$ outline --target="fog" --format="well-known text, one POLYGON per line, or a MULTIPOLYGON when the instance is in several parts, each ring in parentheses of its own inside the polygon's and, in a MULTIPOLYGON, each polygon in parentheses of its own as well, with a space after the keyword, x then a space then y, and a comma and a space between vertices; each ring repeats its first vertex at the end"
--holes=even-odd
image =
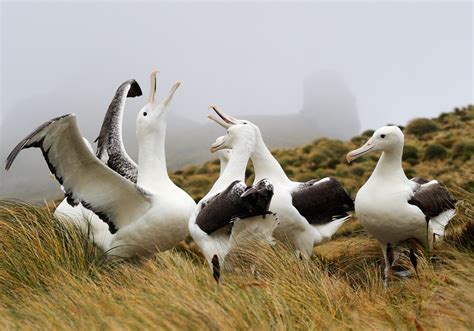
MULTIPOLYGON (((209 159, 208 146, 222 130, 205 122, 208 104, 217 103, 227 112, 252 120, 261 126, 267 141, 271 147, 286 147, 301 144, 320 136, 347 139, 363 130, 391 123, 404 123, 413 117, 429 117, 473 101, 473 3, 374 3, 270 3, 266 2, 224 3, 213 2, 141 3, 2 2, 0 152, 3 160, 14 145, 41 123, 57 115, 75 112, 82 132, 91 142, 97 135, 105 112, 118 84, 130 78, 136 78, 147 96, 150 69, 159 68, 158 93, 162 97, 177 79, 183 82, 172 104, 167 143, 168 161, 171 168, 209 159)), ((38 149, 21 152, 10 172, 0 172, 0 197, 15 197, 29 199, 58 195, 58 185, 49 179, 48 170, 38 149)), ((147 98, 128 99, 124 123, 127 150, 135 157, 134 117, 147 98)))

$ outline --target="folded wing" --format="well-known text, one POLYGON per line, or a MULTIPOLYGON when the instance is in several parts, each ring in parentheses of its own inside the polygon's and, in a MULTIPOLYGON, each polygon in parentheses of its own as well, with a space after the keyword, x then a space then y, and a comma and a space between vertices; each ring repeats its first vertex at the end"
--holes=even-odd
POLYGON ((432 221, 434 233, 440 236, 444 236, 444 228, 455 213, 455 205, 457 201, 443 185, 439 184, 436 180, 430 181, 418 178, 415 178, 411 180, 417 184, 414 189, 413 194, 407 203, 417 206, 424 214, 427 221, 432 221))
POLYGON ((313 180, 300 184, 292 193, 292 199, 293 205, 301 215, 305 217, 310 224, 327 224, 335 219, 347 216, 347 212, 354 210, 354 204, 352 199, 340 183, 335 178, 325 178, 320 180, 313 180))
POLYGON ((133 183, 110 169, 91 153, 78 129, 75 114, 68 114, 53 119, 43 124, 35 130, 18 144, 8 156, 5 169, 8 170, 16 157, 21 150, 32 147, 40 148, 50 170, 63 187, 69 203, 73 205, 80 203, 95 213, 103 220, 107 222, 112 233, 138 219, 149 210, 151 195, 146 192, 133 183))
POLYGON ((205 233, 210 234, 232 223, 233 220, 238 219, 244 220, 259 215, 264 216, 270 213, 268 209, 273 195, 273 186, 264 179, 255 185, 248 187, 242 181, 235 181, 228 186, 225 190, 212 197, 203 203, 200 211, 196 219, 196 223, 205 233))

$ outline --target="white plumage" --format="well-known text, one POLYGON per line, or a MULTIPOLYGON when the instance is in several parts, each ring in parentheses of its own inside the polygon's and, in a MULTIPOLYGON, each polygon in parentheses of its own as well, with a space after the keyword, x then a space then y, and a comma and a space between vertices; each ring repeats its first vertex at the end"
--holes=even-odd
MULTIPOLYGON (((358 191, 355 201, 355 211, 363 227, 380 242, 385 258, 385 283, 387 284, 389 272, 394 260, 393 255, 393 248, 403 241, 410 239, 417 239, 426 249, 431 250, 435 236, 443 237, 445 227, 453 216, 455 212, 454 205, 456 201, 443 186, 436 181, 428 181, 418 178, 408 180, 402 168, 402 157, 404 138, 402 131, 397 126, 386 126, 377 130, 365 145, 347 154, 348 162, 373 151, 383 151, 374 171, 368 180, 358 191)), ((416 258, 411 251, 412 262, 416 269, 416 258)))
POLYGON ((280 224, 274 231, 275 238, 289 243, 307 259, 312 255, 313 247, 330 239, 343 223, 350 217, 346 212, 353 209, 353 202, 342 187, 336 180, 328 178, 306 183, 293 182, 288 178, 280 165, 265 145, 259 127, 247 120, 240 120, 225 114, 214 105, 213 110, 219 115, 222 120, 210 117, 214 121, 223 126, 245 125, 253 128, 253 138, 255 142, 255 147, 251 157, 255 172, 255 183, 266 178, 274 185, 274 196, 269 208, 278 215, 280 224), (302 209, 310 211, 311 215, 305 213, 307 217, 303 216, 302 209), (317 202, 318 198, 326 199, 326 203, 317 202))
POLYGON ((76 119, 73 114, 61 116, 42 125, 16 146, 8 158, 6 168, 8 169, 16 156, 23 148, 40 147, 51 170, 63 186, 70 201, 77 203, 81 202, 85 207, 93 211, 103 220, 107 221, 112 232, 116 232, 111 241, 108 253, 115 256, 128 257, 135 255, 148 256, 154 252, 170 249, 186 237, 188 233, 187 222, 195 204, 189 195, 172 183, 167 173, 164 145, 165 141, 167 107, 180 84, 176 82, 165 101, 155 104, 155 81, 156 71, 152 75, 152 88, 148 104, 142 108, 137 117, 137 135, 139 143, 139 169, 137 185, 110 169, 92 154, 84 142, 77 126, 76 119))
MULTIPOLYGON (((274 214, 264 215, 269 206, 264 207, 263 215, 250 216, 247 209, 238 207, 243 197, 255 188, 248 188, 245 182, 245 170, 254 146, 253 136, 249 131, 253 128, 240 126, 229 129, 226 137, 219 137, 210 149, 215 152, 221 150, 232 149, 232 153, 228 153, 228 164, 221 164, 221 174, 208 193, 198 203, 189 221, 189 227, 190 233, 212 269, 215 279, 219 280, 221 267, 223 268, 226 256, 236 245, 244 245, 253 239, 263 239, 269 243, 273 243, 272 233, 278 223, 278 219, 274 214), (215 215, 214 219, 204 219, 203 223, 199 222, 204 210, 210 215, 215 215), (243 211, 246 215, 241 217, 232 213, 243 211), (230 206, 232 210, 226 209, 225 206, 230 206), (221 220, 219 224, 215 223, 221 220)), ((274 189, 269 182, 262 182, 266 188, 274 189)))

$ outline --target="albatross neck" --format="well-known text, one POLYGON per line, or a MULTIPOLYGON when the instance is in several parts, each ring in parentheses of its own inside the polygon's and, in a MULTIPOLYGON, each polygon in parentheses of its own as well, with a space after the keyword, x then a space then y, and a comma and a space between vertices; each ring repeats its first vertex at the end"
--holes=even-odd
POLYGON ((174 185, 169 177, 167 170, 165 150, 165 144, 166 126, 165 128, 158 130, 139 139, 138 170, 137 185, 151 191, 157 191, 166 189, 171 186, 174 185))
POLYGON ((382 180, 387 181, 406 181, 407 179, 402 167, 402 159, 403 145, 399 145, 392 149, 383 152, 369 180, 374 181, 382 180))
POLYGON ((266 178, 272 182, 289 183, 291 182, 281 166, 272 154, 265 144, 262 137, 260 132, 257 137, 256 142, 255 149, 251 157, 255 172, 255 183, 262 179, 266 178))
POLYGON ((240 181, 245 182, 245 172, 247 165, 251 152, 247 150, 243 149, 234 149, 234 152, 230 156, 229 160, 224 170, 213 186, 209 193, 216 193, 225 189, 228 185, 237 180, 240 181))

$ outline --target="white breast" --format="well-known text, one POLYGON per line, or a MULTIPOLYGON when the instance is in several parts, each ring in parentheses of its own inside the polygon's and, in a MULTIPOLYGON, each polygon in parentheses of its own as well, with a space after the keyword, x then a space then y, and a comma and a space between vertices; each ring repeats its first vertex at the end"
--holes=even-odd
POLYGON ((393 183, 384 185, 374 185, 368 182, 359 191, 355 200, 355 211, 363 227, 373 236, 382 243, 389 243, 394 244, 410 238, 415 238, 424 243, 426 242, 426 234, 427 224, 423 213, 415 206, 407 204, 412 191, 409 185, 393 183))

